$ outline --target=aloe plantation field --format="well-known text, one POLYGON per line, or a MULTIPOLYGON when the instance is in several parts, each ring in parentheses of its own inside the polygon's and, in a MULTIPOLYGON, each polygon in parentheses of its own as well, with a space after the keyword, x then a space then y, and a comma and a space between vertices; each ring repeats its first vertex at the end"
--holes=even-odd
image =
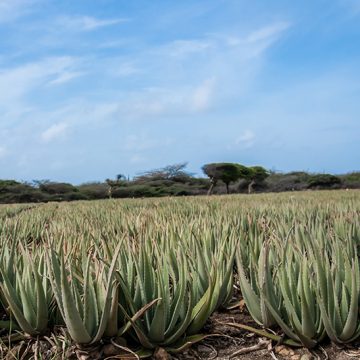
POLYGON ((1 327, 0 359, 135 359, 144 357, 190 359, 240 359, 283 358, 300 359, 321 358, 340 359, 358 355, 356 349, 360 334, 360 271, 358 254, 360 242, 360 191, 330 191, 278 194, 148 199, 106 200, 83 202, 16 205, 0 206, 0 275, 1 327))

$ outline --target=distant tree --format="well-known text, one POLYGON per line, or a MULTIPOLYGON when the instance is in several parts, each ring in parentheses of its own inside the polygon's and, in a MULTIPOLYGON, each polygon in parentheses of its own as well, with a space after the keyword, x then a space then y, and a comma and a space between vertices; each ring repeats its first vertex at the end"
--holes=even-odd
POLYGON ((221 180, 224 184, 225 182, 227 194, 229 194, 229 184, 242 178, 248 178, 250 172, 248 168, 242 165, 235 163, 211 163, 209 164, 205 164, 202 168, 203 172, 210 178, 211 185, 209 189, 208 194, 209 195, 211 194, 218 181, 221 180))
POLYGON ((192 174, 184 170, 188 164, 186 163, 181 163, 165 166, 165 167, 144 172, 138 175, 135 179, 135 181, 140 182, 145 182, 151 180, 166 180, 181 181, 191 178, 192 174))
POLYGON ((311 188, 330 188, 338 186, 341 184, 341 179, 338 177, 334 175, 328 174, 314 174, 316 175, 311 175, 308 180, 308 187, 311 188))
POLYGON ((108 197, 109 196, 108 192, 109 186, 105 183, 95 182, 91 182, 93 183, 85 183, 78 186, 79 191, 83 194, 90 199, 104 199, 108 197))
POLYGON ((76 187, 71 184, 67 183, 47 182, 46 183, 42 183, 39 187, 40 190, 45 193, 55 195, 62 195, 67 193, 76 192, 79 190, 76 187))
POLYGON ((118 174, 117 173, 116 178, 117 181, 126 180, 126 176, 122 174, 118 174))
POLYGON ((32 185, 38 188, 40 188, 40 186, 45 184, 45 185, 50 183, 52 182, 48 179, 43 179, 39 180, 32 180, 32 182, 30 183, 34 184, 32 185))
POLYGON ((260 166, 254 166, 247 169, 249 169, 249 173, 247 177, 247 178, 250 182, 248 186, 248 194, 252 193, 254 184, 262 183, 270 174, 266 169, 260 166))

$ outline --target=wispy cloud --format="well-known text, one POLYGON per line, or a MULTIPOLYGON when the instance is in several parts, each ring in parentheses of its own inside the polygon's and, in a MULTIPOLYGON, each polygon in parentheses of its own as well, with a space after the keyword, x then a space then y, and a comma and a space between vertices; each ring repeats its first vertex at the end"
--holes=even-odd
POLYGON ((255 140, 255 133, 251 130, 246 130, 236 138, 235 143, 237 145, 239 145, 245 148, 249 148, 253 147, 255 140))
POLYGON ((132 63, 130 62, 125 62, 119 64, 116 69, 112 68, 111 70, 111 74, 114 76, 123 77, 127 77, 132 75, 141 73, 141 70, 132 63))
POLYGON ((57 23, 63 28, 70 30, 81 31, 93 31, 105 27, 116 25, 129 21, 129 19, 123 18, 105 19, 101 19, 89 16, 62 16, 57 19, 57 23))
POLYGON ((66 71, 66 70, 61 73, 54 79, 49 82, 50 85, 60 85, 68 82, 85 74, 84 72, 76 71, 66 71))
POLYGON ((68 125, 65 123, 58 123, 49 127, 49 128, 42 132, 41 137, 41 139, 45 142, 50 142, 58 138, 63 136, 68 128, 68 125))
POLYGON ((194 110, 199 111, 205 110, 210 107, 211 100, 214 90, 215 81, 214 77, 209 79, 205 80, 200 86, 196 88, 193 94, 192 101, 193 106, 194 110))
POLYGON ((246 41, 250 43, 252 43, 267 40, 276 38, 282 33, 290 27, 292 25, 288 22, 278 22, 258 29, 252 32, 246 37, 246 41))
POLYGON ((203 39, 192 39, 190 40, 178 40, 174 41, 167 45, 169 52, 170 55, 175 57, 187 55, 194 53, 202 52, 203 51, 212 47, 213 46, 212 42, 207 39, 201 40, 203 39))
POLYGON ((15 103, 20 100, 22 96, 33 90, 37 87, 55 81, 63 76, 74 66, 76 62, 74 58, 70 57, 52 57, 35 62, 21 65, 13 68, 0 69, 0 109, 5 108, 9 109, 13 108, 15 103))
POLYGON ((30 11, 31 7, 35 4, 39 2, 39 0, 0 0, 0 23, 10 22, 16 19, 30 11))

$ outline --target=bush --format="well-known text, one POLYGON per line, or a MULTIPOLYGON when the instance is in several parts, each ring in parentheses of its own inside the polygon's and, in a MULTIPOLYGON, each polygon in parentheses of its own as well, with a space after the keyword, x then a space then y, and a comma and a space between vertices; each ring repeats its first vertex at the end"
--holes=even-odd
POLYGON ((112 197, 117 198, 129 198, 127 197, 133 198, 150 197, 161 196, 165 195, 156 187, 152 187, 147 185, 132 185, 134 186, 120 187, 113 189, 112 193, 112 197))
POLYGON ((340 187, 341 181, 342 180, 338 177, 330 174, 316 174, 318 175, 313 175, 309 177, 308 182, 308 188, 336 188, 340 187))
POLYGON ((54 194, 64 194, 72 192, 77 192, 78 190, 76 187, 68 183, 64 183, 48 182, 49 183, 44 183, 39 186, 39 188, 42 192, 53 195, 54 194))
POLYGON ((0 183, 0 203, 19 203, 36 202, 40 202, 47 201, 47 197, 39 190, 27 184, 21 183, 15 181, 7 180, 3 181, 3 179, 0 183))
POLYGON ((79 192, 86 196, 87 198, 92 199, 104 199, 108 197, 109 195, 108 190, 109 192, 109 187, 107 184, 103 183, 86 183, 88 184, 83 184, 79 186, 78 187, 79 192))
POLYGON ((266 187, 268 191, 276 192, 289 191, 295 191, 304 190, 308 188, 308 183, 307 181, 310 175, 304 172, 293 172, 285 174, 279 173, 274 173, 269 176, 265 181, 266 187))
POLYGON ((360 188, 360 172, 354 172, 347 174, 343 175, 340 177, 342 181, 344 189, 345 188, 360 188))

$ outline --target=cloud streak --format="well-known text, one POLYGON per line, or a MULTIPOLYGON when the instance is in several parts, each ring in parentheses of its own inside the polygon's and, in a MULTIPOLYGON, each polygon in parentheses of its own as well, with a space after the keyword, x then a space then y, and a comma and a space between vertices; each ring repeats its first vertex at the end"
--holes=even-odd
POLYGON ((112 26, 127 22, 130 20, 126 18, 101 19, 90 16, 87 16, 63 16, 58 18, 57 21, 58 25, 65 29, 73 31, 82 31, 86 32, 93 31, 97 30, 101 28, 112 26))
POLYGON ((24 15, 31 11, 31 9, 35 4, 39 2, 39 0, 0 0, 0 23, 7 23, 11 22, 24 15))
POLYGON ((47 129, 41 133, 41 138, 44 142, 48 143, 59 138, 60 137, 64 136, 69 126, 65 123, 58 123, 51 126, 47 129))

